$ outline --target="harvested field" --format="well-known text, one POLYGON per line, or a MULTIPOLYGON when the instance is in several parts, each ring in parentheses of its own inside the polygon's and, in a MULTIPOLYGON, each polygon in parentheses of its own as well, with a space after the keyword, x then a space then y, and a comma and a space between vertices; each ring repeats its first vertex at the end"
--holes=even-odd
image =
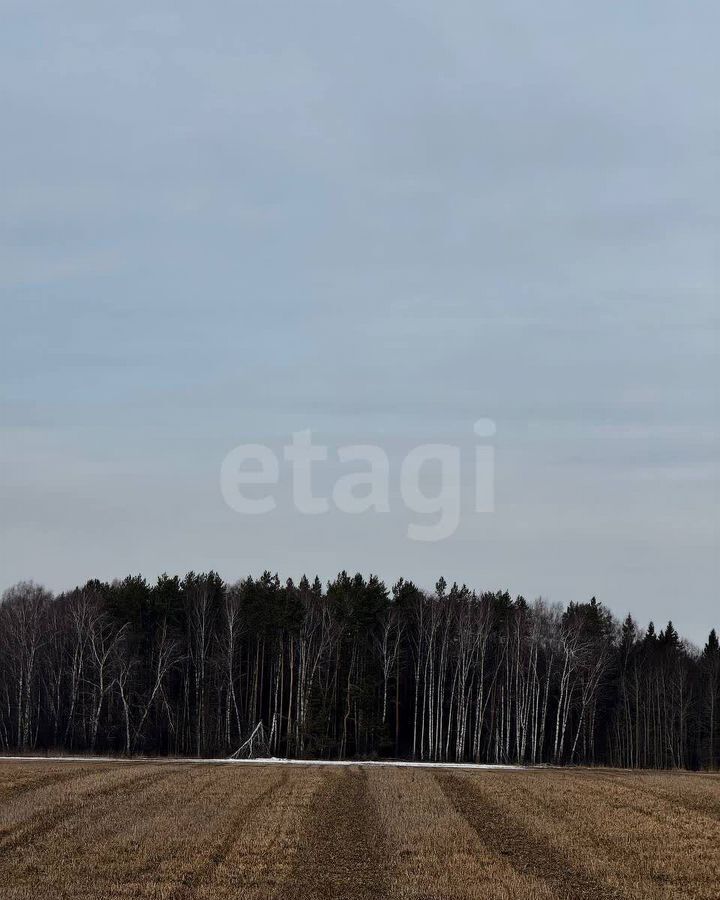
POLYGON ((55 898, 207 898, 294 898, 298 900, 386 898, 498 898, 573 898, 709 898, 720 897, 720 777, 714 775, 638 773, 607 770, 470 771, 442 769, 249 765, 191 765, 181 762, 27 762, 0 760, 0 894, 8 900, 55 898))

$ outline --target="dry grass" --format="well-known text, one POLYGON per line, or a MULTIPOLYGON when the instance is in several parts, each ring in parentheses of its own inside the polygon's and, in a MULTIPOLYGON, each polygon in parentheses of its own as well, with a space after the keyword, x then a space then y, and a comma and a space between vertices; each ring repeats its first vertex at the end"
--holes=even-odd
POLYGON ((0 895, 8 900, 56 898, 219 898, 346 898, 356 900, 373 897, 546 900, 553 898, 719 898, 720 892, 720 777, 699 775, 614 772, 609 770, 558 770, 462 772, 447 770, 185 765, 181 762, 67 763, 0 761, 0 895))

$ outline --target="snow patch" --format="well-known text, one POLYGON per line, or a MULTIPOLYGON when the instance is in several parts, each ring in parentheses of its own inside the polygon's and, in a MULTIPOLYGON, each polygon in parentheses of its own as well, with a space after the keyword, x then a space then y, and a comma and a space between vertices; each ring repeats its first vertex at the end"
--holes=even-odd
POLYGON ((343 760, 293 759, 272 757, 240 760, 231 758, 144 757, 118 758, 95 756, 0 756, 0 761, 41 762, 61 763, 66 762, 99 763, 164 763, 198 765, 283 765, 306 766, 328 766, 332 767, 345 766, 415 768, 439 768, 441 769, 522 771, 526 766, 503 764, 486 764, 439 762, 388 760, 343 760))

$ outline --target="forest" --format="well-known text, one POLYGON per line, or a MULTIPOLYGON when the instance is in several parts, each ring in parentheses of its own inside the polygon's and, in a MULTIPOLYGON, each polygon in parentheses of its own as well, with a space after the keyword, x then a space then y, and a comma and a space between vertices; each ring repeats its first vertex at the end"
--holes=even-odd
POLYGON ((600 764, 630 768, 717 768, 720 761, 720 646, 714 629, 701 650, 681 639, 673 625, 640 627, 629 614, 621 623, 596 598, 562 607, 497 591, 480 593, 441 578, 430 592, 400 578, 390 589, 378 577, 343 572, 324 586, 318 578, 283 581, 271 572, 228 585, 215 572, 162 577, 152 585, 139 575, 108 583, 96 580, 56 596, 33 582, 22 582, 4 592, 0 606, 0 752, 49 751, 208 757, 238 754, 309 758, 383 758, 500 763, 600 764))

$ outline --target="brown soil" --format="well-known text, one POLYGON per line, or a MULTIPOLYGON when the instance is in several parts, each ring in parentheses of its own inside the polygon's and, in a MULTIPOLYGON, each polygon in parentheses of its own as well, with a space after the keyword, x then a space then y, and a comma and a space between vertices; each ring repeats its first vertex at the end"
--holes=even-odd
POLYGON ((400 897, 404 900, 635 900, 718 899, 720 879, 720 779, 703 775, 595 770, 464 771, 350 767, 208 766, 176 762, 101 763, 0 761, 0 896, 5 900, 101 900, 136 898, 159 900, 365 900, 400 897))

